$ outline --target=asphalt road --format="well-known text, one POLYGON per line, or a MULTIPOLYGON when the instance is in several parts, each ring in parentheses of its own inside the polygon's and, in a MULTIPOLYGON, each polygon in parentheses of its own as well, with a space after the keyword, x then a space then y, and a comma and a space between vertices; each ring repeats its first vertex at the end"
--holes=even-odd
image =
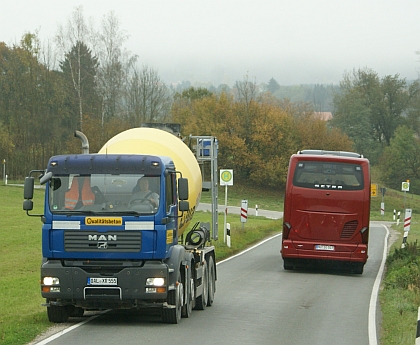
POLYGON ((212 344, 243 344, 322 345, 329 344, 342 345, 346 344, 377 345, 376 335, 378 328, 376 295, 379 285, 379 279, 386 241, 387 229, 379 224, 371 223, 369 257, 363 275, 346 274, 324 269, 316 271, 283 271, 280 253, 281 236, 275 237, 237 256, 217 264, 218 279, 214 305, 203 311, 193 311, 192 318, 182 319, 179 325, 169 325, 161 323, 160 318, 150 313, 146 315, 132 312, 109 312, 96 317, 83 324, 76 324, 70 331, 67 329, 56 334, 55 338, 48 338, 38 344, 67 345, 78 343, 97 345, 134 344, 183 344, 196 343, 201 345, 212 344))

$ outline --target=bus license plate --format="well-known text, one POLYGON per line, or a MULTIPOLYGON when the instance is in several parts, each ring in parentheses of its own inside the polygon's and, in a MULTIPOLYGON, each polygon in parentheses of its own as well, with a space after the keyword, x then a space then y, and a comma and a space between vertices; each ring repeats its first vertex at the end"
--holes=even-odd
POLYGON ((317 250, 321 250, 334 251, 335 249, 335 247, 331 245, 315 245, 315 249, 317 250))
POLYGON ((88 278, 87 281, 87 285, 104 285, 111 286, 109 285, 116 286, 117 284, 117 278, 88 278))

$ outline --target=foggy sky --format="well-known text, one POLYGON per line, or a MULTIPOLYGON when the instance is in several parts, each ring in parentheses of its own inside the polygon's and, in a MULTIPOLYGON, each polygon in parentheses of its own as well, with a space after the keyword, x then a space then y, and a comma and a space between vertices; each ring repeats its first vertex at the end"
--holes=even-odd
POLYGON ((82 5, 85 18, 94 18, 97 28, 103 16, 113 10, 120 22, 120 27, 130 36, 124 45, 131 53, 139 56, 138 61, 140 65, 147 65, 157 71, 162 80, 168 83, 185 80, 209 82, 216 86, 222 83, 230 85, 247 75, 258 83, 266 82, 273 77, 281 85, 312 83, 338 84, 344 73, 361 68, 370 68, 381 76, 399 74, 401 78, 416 79, 420 70, 420 56, 415 53, 420 50, 420 0, 287 0, 260 0, 256 1, 238 0, 99 0, 0 0, 0 40, 11 46, 19 41, 24 33, 38 30, 41 41, 54 38, 59 24, 65 25, 76 7, 82 5))

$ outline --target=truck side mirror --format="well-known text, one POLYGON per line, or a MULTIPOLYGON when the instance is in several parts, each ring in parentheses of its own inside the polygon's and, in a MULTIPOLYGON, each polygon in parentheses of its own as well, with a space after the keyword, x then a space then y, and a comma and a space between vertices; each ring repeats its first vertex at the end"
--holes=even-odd
POLYGON ((28 199, 26 199, 25 201, 24 199, 23 206, 23 210, 25 211, 29 211, 33 210, 33 201, 28 199))
POLYGON ((186 178, 179 178, 178 181, 178 196, 179 200, 187 200, 188 198, 189 191, 188 186, 188 179, 186 178))
POLYGON ((24 199, 33 199, 34 187, 34 178, 29 176, 25 178, 24 187, 24 199))
POLYGON ((189 211, 189 202, 187 201, 180 201, 179 204, 179 211, 184 212, 189 211))

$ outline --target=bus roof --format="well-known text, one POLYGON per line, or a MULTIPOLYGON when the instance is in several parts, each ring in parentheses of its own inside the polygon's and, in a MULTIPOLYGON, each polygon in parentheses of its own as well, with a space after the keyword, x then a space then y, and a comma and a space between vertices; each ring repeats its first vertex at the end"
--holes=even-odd
POLYGON ((297 154, 317 155, 331 155, 347 157, 362 158, 363 158, 363 155, 359 154, 359 153, 343 151, 337 151, 319 150, 302 150, 297 152, 299 153, 297 154))

